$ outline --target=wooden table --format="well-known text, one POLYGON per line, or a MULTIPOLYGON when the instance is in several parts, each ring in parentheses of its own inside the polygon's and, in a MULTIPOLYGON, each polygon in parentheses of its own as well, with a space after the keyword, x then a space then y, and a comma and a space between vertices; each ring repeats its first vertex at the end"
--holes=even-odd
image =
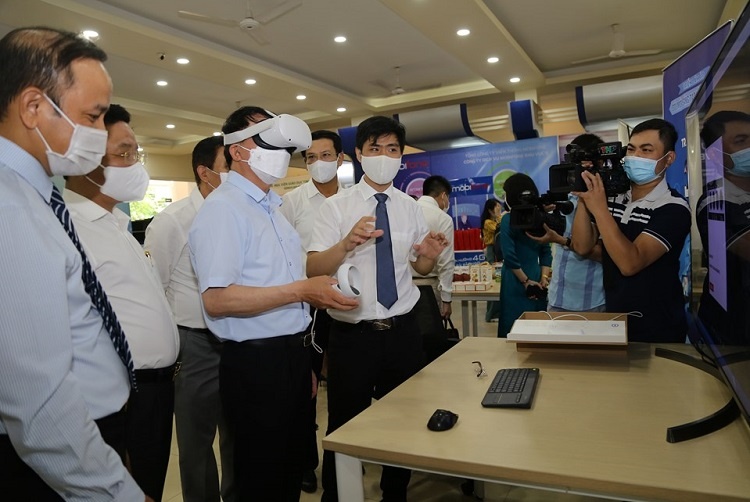
POLYGON ((462 336, 465 337, 469 333, 474 337, 478 337, 478 326, 477 301, 499 301, 500 283, 494 282, 489 290, 481 291, 454 291, 452 294, 452 300, 461 302, 462 318, 462 336), (471 324, 469 324, 469 319, 471 315, 471 324))
POLYGON ((336 452, 340 501, 363 502, 361 460, 494 482, 615 498, 621 500, 722 501, 750 500, 750 428, 741 418, 716 433, 690 441, 675 444, 666 442, 666 428, 705 416, 723 406, 731 395, 721 382, 695 368, 653 356, 653 345, 633 344, 622 354, 542 353, 516 352, 513 345, 499 339, 470 337, 463 340, 415 376, 323 440, 323 447, 336 452), (500 367, 538 366, 542 373, 532 409, 482 409, 480 403, 491 378, 500 367), (448 409, 460 415, 457 425, 449 431, 433 432, 425 428, 429 417, 437 407, 448 409), (490 376, 477 379, 472 362, 480 359, 490 376))

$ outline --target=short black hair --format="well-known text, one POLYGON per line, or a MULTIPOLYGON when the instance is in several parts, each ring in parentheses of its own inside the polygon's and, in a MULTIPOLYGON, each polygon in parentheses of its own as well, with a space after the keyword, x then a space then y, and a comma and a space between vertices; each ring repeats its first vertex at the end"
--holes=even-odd
MULTIPOLYGON (((318 130, 311 133, 312 141, 323 139, 328 139, 332 141, 336 154, 339 155, 343 150, 342 145, 342 141, 340 135, 332 131, 326 130, 318 130)), ((306 157, 306 150, 302 150, 301 154, 303 158, 306 157)))
POLYGON ((129 125, 131 120, 131 115, 125 108, 118 104, 111 104, 110 107, 104 116, 104 122, 105 126, 109 126, 119 122, 123 122, 129 125))
POLYGON ((634 127, 630 134, 631 139, 633 135, 650 130, 658 131, 659 138, 665 148, 665 154, 670 151, 674 151, 677 140, 677 133, 674 125, 667 121, 659 118, 653 118, 640 123, 634 127))
POLYGON ((220 136, 212 136, 203 139, 196 144, 192 153, 192 167, 196 182, 196 183, 200 185, 201 181, 197 170, 200 165, 210 168, 212 167, 217 155, 217 150, 223 146, 223 138, 220 136))
POLYGON ((531 196, 535 197, 539 197, 539 192, 533 180, 528 175, 521 173, 517 173, 512 175, 504 182, 505 200, 511 206, 511 210, 517 205, 521 203, 522 195, 525 192, 530 192, 531 196))
POLYGON ((750 115, 740 111, 720 111, 709 117, 704 123, 700 135, 705 147, 707 147, 714 143, 719 137, 723 136, 725 129, 725 124, 729 122, 750 122, 750 115))
POLYGON ((32 86, 38 87, 54 102, 59 105, 61 93, 75 84, 71 66, 74 61, 81 59, 92 59, 103 62, 107 59, 106 53, 90 41, 74 33, 46 27, 17 28, 0 39, 0 68, 3 76, 0 80, 0 121, 6 117, 10 103, 23 89, 32 86))
POLYGON ((599 144, 603 143, 602 139, 598 136, 594 134, 590 133, 584 133, 574 138, 570 143, 578 146, 582 148, 587 151, 591 151, 595 149, 599 144))
POLYGON ((445 177, 437 175, 433 175, 425 179, 423 186, 423 194, 429 196, 436 197, 445 191, 449 196, 452 192, 452 186, 448 180, 445 177))
POLYGON ((405 140, 406 132, 404 126, 400 123, 392 118, 381 116, 373 116, 360 123, 357 127, 355 145, 361 151, 366 141, 375 141, 382 136, 394 134, 397 138, 402 154, 405 147, 405 140))
MULTIPOLYGON (((263 108, 255 106, 244 106, 239 108, 229 115, 222 126, 222 133, 225 135, 244 129, 257 121, 253 118, 259 115, 269 119, 273 117, 273 114, 263 108)), ((232 159, 229 149, 230 145, 225 145, 224 154, 228 165, 231 165, 232 159)))

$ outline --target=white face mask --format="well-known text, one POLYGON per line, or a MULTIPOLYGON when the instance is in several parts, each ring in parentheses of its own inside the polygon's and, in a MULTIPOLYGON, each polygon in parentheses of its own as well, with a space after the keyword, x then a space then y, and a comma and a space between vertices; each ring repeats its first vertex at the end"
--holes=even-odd
POLYGON ((250 152, 249 159, 244 160, 263 183, 271 185, 284 178, 288 170, 291 155, 285 150, 270 150, 259 147, 253 149, 249 149, 241 145, 237 145, 250 152))
POLYGON ((53 151, 39 129, 34 128, 45 145, 50 171, 53 175, 66 176, 78 176, 87 174, 96 168, 100 163, 106 151, 107 137, 107 131, 76 124, 44 93, 45 97, 54 108, 74 129, 67 151, 63 154, 53 151))
POLYGON ((120 202, 130 202, 139 201, 143 199, 147 191, 150 179, 149 175, 142 163, 138 162, 128 167, 123 167, 103 166, 105 182, 100 185, 87 176, 88 180, 99 187, 102 194, 120 202))
POLYGON ((401 157, 397 158, 393 158, 386 155, 380 155, 378 156, 362 156, 361 159, 362 168, 367 177, 375 183, 381 185, 386 185, 392 182, 398 172, 401 165, 401 157))
POLYGON ((326 161, 318 160, 310 164, 307 165, 308 170, 313 180, 319 183, 326 183, 332 180, 336 176, 338 165, 338 161, 326 161))
POLYGON ((450 207, 450 200, 446 192, 444 194, 446 198, 446 206, 443 208, 442 209, 443 212, 447 213, 450 207))
POLYGON ((207 181, 206 182, 211 188, 215 190, 220 185, 225 182, 228 176, 228 172, 217 172, 207 167, 208 171, 209 171, 219 176, 219 184, 215 186, 214 185, 207 181))

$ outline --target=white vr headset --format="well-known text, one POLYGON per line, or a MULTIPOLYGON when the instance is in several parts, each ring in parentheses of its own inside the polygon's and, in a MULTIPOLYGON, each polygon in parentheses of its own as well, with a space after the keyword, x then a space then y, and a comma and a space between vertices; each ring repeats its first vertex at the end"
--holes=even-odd
POLYGON ((224 145, 235 144, 250 138, 261 148, 273 150, 286 150, 291 154, 297 151, 309 149, 312 141, 310 129, 305 122, 294 116, 286 114, 281 114, 238 131, 224 135, 224 145))

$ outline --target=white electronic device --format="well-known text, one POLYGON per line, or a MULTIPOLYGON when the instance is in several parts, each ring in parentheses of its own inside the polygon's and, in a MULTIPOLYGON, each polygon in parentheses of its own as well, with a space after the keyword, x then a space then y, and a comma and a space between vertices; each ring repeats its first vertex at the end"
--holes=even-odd
POLYGON ((238 131, 224 135, 224 144, 229 145, 238 143, 252 137, 254 142, 261 148, 276 150, 285 149, 291 154, 297 151, 304 150, 310 147, 312 141, 310 129, 305 122, 294 116, 286 114, 281 114, 238 131))
POLYGON ((568 319, 519 319, 515 321, 508 335, 508 341, 535 343, 572 343, 595 344, 627 344, 627 322, 622 319, 599 320, 588 319, 575 320, 567 318, 568 319))
POLYGON ((360 296, 361 286, 361 279, 359 270, 353 264, 344 263, 339 268, 335 276, 339 284, 332 286, 337 289, 345 296, 352 298, 356 298, 360 296))

